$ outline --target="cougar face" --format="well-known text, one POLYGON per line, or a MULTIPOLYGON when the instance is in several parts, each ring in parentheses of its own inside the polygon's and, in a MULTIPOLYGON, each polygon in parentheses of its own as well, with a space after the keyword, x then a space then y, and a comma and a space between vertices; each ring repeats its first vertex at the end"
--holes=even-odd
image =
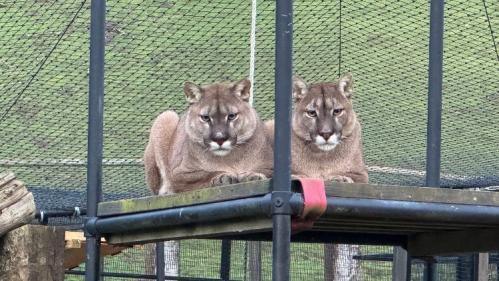
POLYGON ((256 111, 249 105, 250 90, 251 84, 248 79, 244 79, 238 82, 225 84, 219 83, 201 86, 186 81, 184 87, 184 91, 190 105, 187 111, 186 118, 186 132, 190 139, 202 146, 215 155, 220 157, 228 155, 234 147, 244 143, 253 136, 257 125, 257 116, 256 111))
POLYGON ((342 76, 336 83, 325 82, 307 85, 305 81, 298 77, 293 77, 293 95, 295 104, 295 108, 293 116, 293 130, 296 135, 307 143, 311 143, 319 149, 323 151, 331 151, 345 138, 349 136, 356 120, 351 101, 352 89, 352 78, 350 74, 342 76))

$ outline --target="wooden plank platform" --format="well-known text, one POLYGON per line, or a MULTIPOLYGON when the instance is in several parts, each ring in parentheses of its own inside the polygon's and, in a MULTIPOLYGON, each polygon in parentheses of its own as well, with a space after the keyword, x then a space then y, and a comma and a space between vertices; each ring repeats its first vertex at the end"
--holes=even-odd
MULTIPOLYGON (((293 236, 293 240, 316 242, 323 241, 332 242, 330 236, 339 241, 351 243, 400 244, 408 249, 412 255, 427 255, 474 251, 499 250, 499 239, 491 239, 499 236, 499 193, 494 192, 380 185, 358 184, 349 184, 326 182, 326 191, 328 206, 326 213, 316 222, 313 228, 293 236), (482 241, 469 238, 478 233, 482 241)), ((164 209, 181 211, 191 207, 201 205, 212 206, 233 200, 249 198, 270 198, 264 196, 271 192, 271 182, 267 180, 221 187, 209 188, 168 196, 158 196, 100 203, 99 208, 99 218, 108 218, 159 211, 164 209)), ((143 243, 162 240, 200 238, 227 238, 257 240, 269 240, 272 226, 270 215, 247 218, 234 218, 208 222, 182 223, 159 228, 106 235, 110 244, 143 243)), ((299 193, 296 181, 292 192, 299 193)))
MULTIPOLYGON (((77 231, 66 231, 65 234, 64 265, 64 269, 71 269, 77 267, 81 264, 85 262, 85 248, 86 240, 84 236, 83 232, 77 231)), ((125 249, 130 248, 130 246, 121 246, 111 245, 107 243, 103 237, 101 240, 101 256, 115 255, 121 252, 125 249)))
POLYGON ((264 181, 256 181, 249 183, 241 183, 228 186, 206 188, 188 192, 162 196, 150 196, 138 198, 104 202, 100 203, 98 209, 98 216, 101 217, 135 213, 177 207, 217 202, 264 195, 271 190, 270 181, 266 180, 264 181))

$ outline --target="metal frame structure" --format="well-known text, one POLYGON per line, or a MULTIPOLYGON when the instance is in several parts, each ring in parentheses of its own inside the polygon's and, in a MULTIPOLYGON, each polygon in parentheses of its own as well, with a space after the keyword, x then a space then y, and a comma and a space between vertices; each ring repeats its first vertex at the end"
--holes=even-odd
MULTIPOLYGON (((102 169, 103 145, 104 82, 105 30, 106 0, 92 0, 91 5, 90 48, 89 98, 88 135, 87 194, 87 212, 88 220, 95 220, 97 215, 97 204, 102 200, 102 169)), ((100 252, 100 236, 95 233, 90 233, 85 226, 86 246, 85 281, 95 281, 100 280, 101 271, 100 252)))
MULTIPOLYGON (((280 125, 275 127, 274 173, 271 193, 264 196, 183 208, 184 215, 190 211, 197 214, 204 214, 212 218, 261 216, 272 215, 273 243, 272 278, 276 281, 286 281, 290 279, 291 215, 299 212, 304 200, 291 191, 291 176, 290 171, 291 159, 291 121, 292 103, 290 94, 292 90, 293 16, 293 0, 276 0, 275 81, 275 122, 280 125), (227 204, 238 207, 239 212, 223 212, 227 204), (198 208, 203 208, 201 213, 198 208)), ((92 0, 91 7, 89 100, 87 190, 87 219, 84 226, 86 238, 86 258, 85 281, 93 281, 100 280, 101 273, 99 252, 100 244, 100 233, 116 233, 124 230, 122 222, 134 220, 139 228, 157 227, 158 223, 172 225, 183 223, 190 219, 194 222, 193 217, 179 215, 176 209, 169 209, 114 218, 98 218, 97 206, 102 196, 101 177, 102 167, 104 91, 104 44, 106 0, 92 0)), ((430 19, 428 110, 426 182, 427 186, 438 187, 440 178, 440 154, 441 132, 443 38, 443 0, 431 0, 430 19)), ((390 204, 379 201, 377 206, 373 206, 373 200, 364 202, 360 200, 336 199, 333 206, 328 209, 329 215, 341 215, 342 211, 335 213, 335 208, 363 208, 367 211, 377 209, 379 215, 403 215, 412 216, 414 208, 429 208, 426 204, 390 204)), ((331 240, 338 241, 407 246, 407 241, 397 236, 375 235, 368 237, 353 234, 335 235, 331 240)), ((464 208, 457 212, 448 213, 444 208, 435 205, 436 216, 449 216, 462 217, 464 221, 479 218, 481 222, 488 223, 499 216, 498 209, 491 208, 490 216, 485 216, 482 209, 464 208)), ((394 277, 402 281, 410 276, 410 256, 402 247, 395 250, 394 277)), ((425 280, 434 280, 435 266, 427 262, 425 280)), ((316 232, 317 241, 324 241, 329 238, 316 232)), ((158 279, 164 278, 164 270, 158 270, 158 279)), ((209 217, 197 216, 195 220, 204 221, 209 217)), ((297 234, 293 240, 308 239, 297 234)), ((228 276, 226 270, 222 270, 224 274, 223 278, 228 276)), ((126 225, 128 231, 131 225, 126 225)))

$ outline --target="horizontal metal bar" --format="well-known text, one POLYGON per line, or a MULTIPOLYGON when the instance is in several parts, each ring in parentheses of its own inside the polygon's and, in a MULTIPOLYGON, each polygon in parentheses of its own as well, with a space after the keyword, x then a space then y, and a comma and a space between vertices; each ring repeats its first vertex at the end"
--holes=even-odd
POLYGON ((328 207, 324 216, 322 217, 339 219, 348 218, 353 220, 358 219, 375 219, 389 221, 393 220, 404 221, 413 221, 419 223, 433 223, 437 222, 442 223, 447 222, 452 224, 467 223, 485 226, 499 226, 499 207, 474 205, 456 204, 434 203, 403 201, 389 200, 342 198, 328 197, 328 207))
MULTIPOLYGON (((393 254, 385 253, 387 254, 376 254, 356 255, 352 257, 357 260, 370 261, 382 261, 389 262, 393 261, 393 254)), ((440 264, 457 264, 459 261, 459 257, 455 256, 438 256, 434 257, 435 263, 440 264)), ((499 260, 494 260, 494 258, 498 256, 495 254, 490 254, 491 259, 489 260, 489 264, 499 264, 499 260)), ((422 264, 426 261, 416 258, 411 261, 416 264, 422 264)))
MULTIPOLYGON (((139 279, 147 279, 156 280, 156 275, 147 274, 129 273, 102 272, 101 276, 106 277, 128 278, 139 279)), ((212 278, 207 278, 187 277, 165 276, 166 280, 190 281, 227 281, 222 279, 212 278)), ((84 275, 86 271, 66 270, 64 274, 71 275, 84 275)), ((230 281, 236 281, 231 279, 230 281)))
MULTIPOLYGON (((361 233, 339 232, 327 232, 310 230, 312 231, 306 231, 294 234, 290 237, 292 242, 307 243, 336 243, 351 244, 374 245, 389 245, 391 246, 396 245, 405 247, 408 238, 404 235, 391 235, 383 234, 361 233)), ((272 234, 270 233, 261 233, 237 235, 231 235, 223 238, 234 240, 257 241, 272 241, 272 234)))
POLYGON ((421 223, 413 221, 391 221, 383 220, 361 219, 355 219, 354 221, 348 218, 340 219, 327 217, 329 218, 321 218, 321 220, 315 223, 316 228, 317 227, 332 225, 337 226, 335 225, 347 226, 351 225, 366 226, 396 227, 411 227, 415 229, 430 229, 435 231, 440 229, 444 230, 451 229, 461 229, 464 227, 473 227, 477 228, 483 226, 477 223, 469 223, 465 224, 461 223, 437 222, 421 222, 421 223))
MULTIPOLYGON (((264 196, 212 203, 190 206, 139 213, 100 218, 90 223, 89 227, 98 233, 104 234, 123 233, 128 233, 136 231, 146 231, 166 227, 197 223, 203 223, 238 218, 242 219, 268 216, 270 219, 271 195, 268 194, 264 196)), ((293 212, 296 214, 300 212, 303 205, 303 200, 301 194, 295 194, 291 197, 293 212)))

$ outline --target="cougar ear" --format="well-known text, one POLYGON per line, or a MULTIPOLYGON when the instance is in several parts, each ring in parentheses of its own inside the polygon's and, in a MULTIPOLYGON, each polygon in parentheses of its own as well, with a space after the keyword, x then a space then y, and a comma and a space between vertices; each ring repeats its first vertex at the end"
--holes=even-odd
POLYGON ((240 97, 243 101, 248 102, 250 99, 251 91, 250 93, 251 85, 251 81, 247 78, 246 78, 237 82, 233 85, 231 89, 234 94, 240 97))
POLYGON ((340 92, 348 98, 350 99, 352 97, 353 91, 353 81, 352 74, 350 73, 346 73, 341 76, 338 81, 338 88, 340 92))
POLYGON ((184 93, 189 104, 191 104, 195 103, 199 101, 201 97, 201 88, 197 85, 191 82, 187 81, 184 84, 184 93))
POLYGON ((301 78, 298 76, 294 75, 293 78, 293 96, 294 102, 298 102, 305 97, 308 92, 308 86, 306 82, 301 78))

